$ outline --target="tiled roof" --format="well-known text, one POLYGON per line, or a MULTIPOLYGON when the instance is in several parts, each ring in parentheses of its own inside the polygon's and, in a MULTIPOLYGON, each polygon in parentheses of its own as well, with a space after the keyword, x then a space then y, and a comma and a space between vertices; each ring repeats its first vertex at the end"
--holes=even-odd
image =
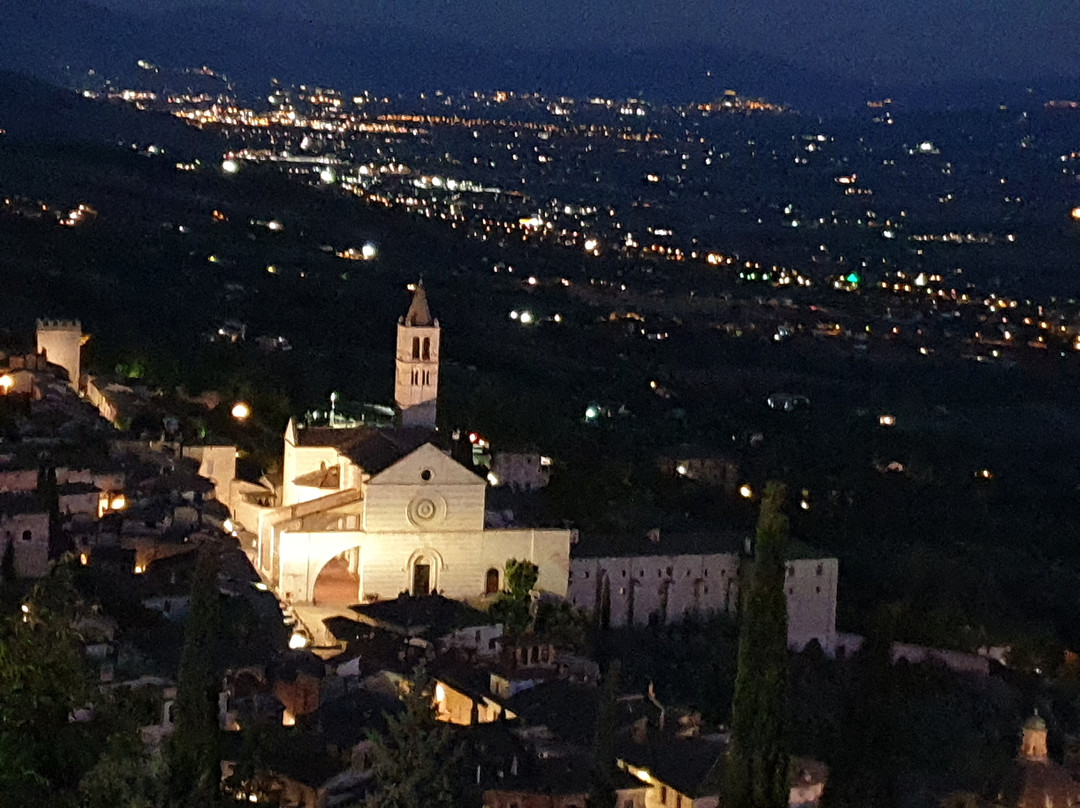
POLYGON ((366 426, 348 428, 310 427, 298 431, 298 444, 305 447, 331 447, 347 457, 369 474, 377 474, 426 443, 432 442, 435 438, 433 430, 423 427, 381 428, 366 426))
POLYGON ((382 627, 410 636, 424 636, 430 639, 441 637, 458 629, 476 626, 490 625, 494 622, 489 615, 460 602, 440 595, 412 596, 404 594, 395 599, 350 607, 354 612, 382 627))

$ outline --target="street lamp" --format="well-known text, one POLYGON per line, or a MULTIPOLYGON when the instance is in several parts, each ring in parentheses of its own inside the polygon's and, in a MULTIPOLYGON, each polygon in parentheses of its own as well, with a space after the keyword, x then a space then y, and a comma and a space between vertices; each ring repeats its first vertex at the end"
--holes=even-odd
POLYGON ((251 414, 251 407, 246 403, 241 401, 234 404, 231 410, 231 414, 233 418, 239 421, 245 421, 251 414))
POLYGON ((0 393, 7 395, 16 383, 12 376, 8 374, 4 374, 3 376, 0 376, 0 393))

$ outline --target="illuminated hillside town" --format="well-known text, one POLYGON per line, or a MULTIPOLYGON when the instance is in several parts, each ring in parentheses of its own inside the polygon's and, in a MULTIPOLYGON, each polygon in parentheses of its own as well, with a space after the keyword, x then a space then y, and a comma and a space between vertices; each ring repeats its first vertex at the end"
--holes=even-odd
MULTIPOLYGON (((943 54, 935 82, 837 83, 835 95, 808 87, 821 76, 781 51, 727 62, 689 45, 666 92, 657 89, 672 56, 653 42, 616 55, 573 38, 544 56, 510 47, 464 58, 450 40, 374 19, 351 31, 353 13, 313 0, 302 25, 284 11, 290 48, 247 48, 270 24, 250 9, 129 9, 124 3, 45 0, 48 10, 12 16, 12 55, 0 61, 0 725, 5 805, 74 808, 254 805, 299 808, 431 806, 501 808, 1067 808, 1080 804, 1080 404, 1080 107, 1074 79, 958 81, 943 54), (499 83, 467 87, 483 66, 499 83)), ((845 58, 865 66, 870 39, 845 58)))

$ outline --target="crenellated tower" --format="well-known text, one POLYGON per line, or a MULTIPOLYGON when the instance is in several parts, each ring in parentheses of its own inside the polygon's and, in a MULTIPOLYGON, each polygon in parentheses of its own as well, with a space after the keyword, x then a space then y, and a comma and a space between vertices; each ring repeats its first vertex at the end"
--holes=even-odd
POLYGON ((83 334, 81 323, 77 320, 73 321, 59 320, 38 320, 36 331, 38 353, 45 352, 47 361, 64 368, 68 373, 70 382, 76 390, 80 390, 81 366, 81 348, 88 338, 83 334))
POLYGON ((422 426, 434 429, 436 425, 436 416, 439 364, 440 327, 438 321, 432 317, 422 282, 417 284, 411 304, 405 316, 399 319, 397 337, 395 400, 402 426, 422 426))

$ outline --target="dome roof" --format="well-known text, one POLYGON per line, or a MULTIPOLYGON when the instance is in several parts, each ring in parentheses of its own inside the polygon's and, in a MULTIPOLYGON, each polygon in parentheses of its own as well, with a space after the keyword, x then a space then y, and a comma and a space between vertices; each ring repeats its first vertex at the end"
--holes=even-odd
POLYGON ((1045 721, 1039 716, 1037 711, 1025 721, 1023 725, 1024 730, 1046 731, 1047 727, 1045 721))

